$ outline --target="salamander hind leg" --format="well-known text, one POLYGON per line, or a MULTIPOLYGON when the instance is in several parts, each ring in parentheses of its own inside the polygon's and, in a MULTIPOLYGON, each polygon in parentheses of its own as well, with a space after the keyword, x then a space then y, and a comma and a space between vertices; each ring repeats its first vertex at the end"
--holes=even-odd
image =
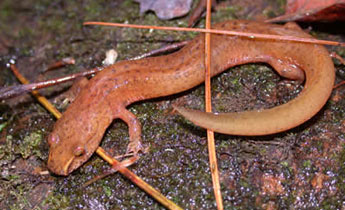
POLYGON ((290 61, 281 59, 270 58, 267 62, 269 64, 277 71, 279 75, 288 79, 302 81, 300 82, 304 81, 305 77, 304 71, 296 64, 290 61))
POLYGON ((143 149, 142 143, 141 140, 141 124, 140 122, 134 114, 127 110, 128 109, 122 108, 117 117, 124 121, 128 126, 129 130, 129 135, 130 141, 127 148, 127 153, 134 153, 135 155, 140 151, 143 149))

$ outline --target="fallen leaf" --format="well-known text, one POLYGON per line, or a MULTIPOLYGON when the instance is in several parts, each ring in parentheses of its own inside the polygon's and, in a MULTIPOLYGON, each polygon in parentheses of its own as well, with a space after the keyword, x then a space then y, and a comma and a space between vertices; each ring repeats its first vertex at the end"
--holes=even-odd
POLYGON ((187 14, 191 8, 192 0, 134 0, 139 3, 140 3, 140 13, 142 14, 150 10, 155 12, 158 17, 159 18, 165 20, 183 16, 187 14))
POLYGON ((300 21, 340 21, 345 20, 345 0, 287 0, 286 13, 283 15, 269 20, 269 22, 274 22, 300 21))

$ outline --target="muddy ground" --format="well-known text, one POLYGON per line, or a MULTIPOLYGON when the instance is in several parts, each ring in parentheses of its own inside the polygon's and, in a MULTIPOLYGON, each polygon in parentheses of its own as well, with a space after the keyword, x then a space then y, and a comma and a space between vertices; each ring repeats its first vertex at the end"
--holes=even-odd
MULTIPOLYGON (((223 199, 226 209, 345 209, 345 87, 334 90, 327 104, 316 116, 302 125, 283 133, 261 137, 242 137, 216 134, 216 142, 223 199)), ((7 66, 11 62, 15 62, 20 71, 32 81, 43 80, 81 71, 101 65, 107 50, 116 48, 120 60, 130 58, 171 43, 191 39, 195 34, 185 33, 99 27, 83 27, 82 22, 90 20, 173 26, 186 26, 189 16, 169 21, 161 21, 152 13, 139 15, 139 5, 131 0, 94 1, 2 0, 0 4, 0 87, 19 84, 7 66), (67 57, 73 57, 77 64, 54 71, 42 73, 50 64, 67 57)), ((109 176, 83 188, 84 183, 109 169, 109 165, 95 154, 80 168, 65 178, 47 173, 48 146, 46 139, 53 127, 55 120, 32 96, 27 94, 0 102, 0 209, 165 209, 160 204, 119 174, 109 176)), ((174 112, 171 105, 176 104, 199 109, 203 109, 203 85, 189 91, 174 96, 137 103, 129 107, 142 123, 144 144, 149 149, 130 169, 169 198, 185 209, 215 209, 215 204, 208 161, 205 131, 193 125, 174 112)), ((214 110, 229 112, 273 107, 296 97, 303 87, 298 84, 284 81, 267 65, 250 64, 233 68, 212 80, 214 110)), ((264 19, 282 14, 285 2, 272 0, 246 1, 223 1, 213 16, 214 22, 230 19, 264 19)), ((101 145, 114 155, 124 154, 128 143, 127 125, 120 121, 114 121, 107 130, 101 145)), ((303 27, 316 37, 345 42, 344 23, 304 24, 303 27)), ((62 112, 69 106, 62 100, 55 99, 68 89, 71 83, 48 88, 42 91, 62 112)), ((345 78, 344 67, 335 61, 338 82, 345 78)), ((345 48, 327 47, 331 50, 345 57, 345 48)), ((201 21, 197 26, 202 28, 205 22, 201 21)))

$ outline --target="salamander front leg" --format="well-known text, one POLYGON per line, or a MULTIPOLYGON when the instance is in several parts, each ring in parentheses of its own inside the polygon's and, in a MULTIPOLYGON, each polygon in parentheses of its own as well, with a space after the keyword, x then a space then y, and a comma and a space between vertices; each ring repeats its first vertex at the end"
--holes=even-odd
POLYGON ((127 153, 132 153, 136 154, 143 149, 142 143, 141 140, 141 124, 140 122, 135 115, 126 109, 122 109, 120 112, 118 117, 122 120, 127 124, 129 129, 129 133, 130 141, 127 148, 127 153))

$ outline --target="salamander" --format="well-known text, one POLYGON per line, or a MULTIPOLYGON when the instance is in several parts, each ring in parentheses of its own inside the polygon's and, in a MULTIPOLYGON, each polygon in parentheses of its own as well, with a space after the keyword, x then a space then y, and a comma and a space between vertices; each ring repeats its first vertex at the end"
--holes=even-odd
MULTIPOLYGON (((170 95, 185 91, 200 84, 204 81, 204 35, 200 34, 180 50, 172 54, 132 61, 121 61, 104 69, 89 81, 57 122, 48 138, 50 148, 48 162, 48 168, 54 173, 60 175, 67 175, 87 161, 98 147, 106 129, 114 119, 121 119, 128 125, 130 141, 127 151, 138 152, 141 148, 141 124, 134 114, 127 110, 127 106, 138 101, 170 95)), ((257 39, 235 36, 217 35, 211 34, 211 41, 211 76, 216 75, 234 66, 249 63, 266 63, 273 67, 281 76, 290 79, 305 81, 304 88, 298 97, 284 104, 270 109, 221 114, 207 113, 176 107, 177 111, 197 125, 220 133, 239 135, 265 135, 281 132, 299 125, 314 116, 323 106, 327 101, 331 93, 335 76, 333 63, 326 49, 321 45, 282 41, 257 39)), ((211 28, 247 32, 294 36, 299 37, 312 37, 304 32, 295 23, 288 23, 284 26, 244 20, 234 20, 216 24, 211 28)))

